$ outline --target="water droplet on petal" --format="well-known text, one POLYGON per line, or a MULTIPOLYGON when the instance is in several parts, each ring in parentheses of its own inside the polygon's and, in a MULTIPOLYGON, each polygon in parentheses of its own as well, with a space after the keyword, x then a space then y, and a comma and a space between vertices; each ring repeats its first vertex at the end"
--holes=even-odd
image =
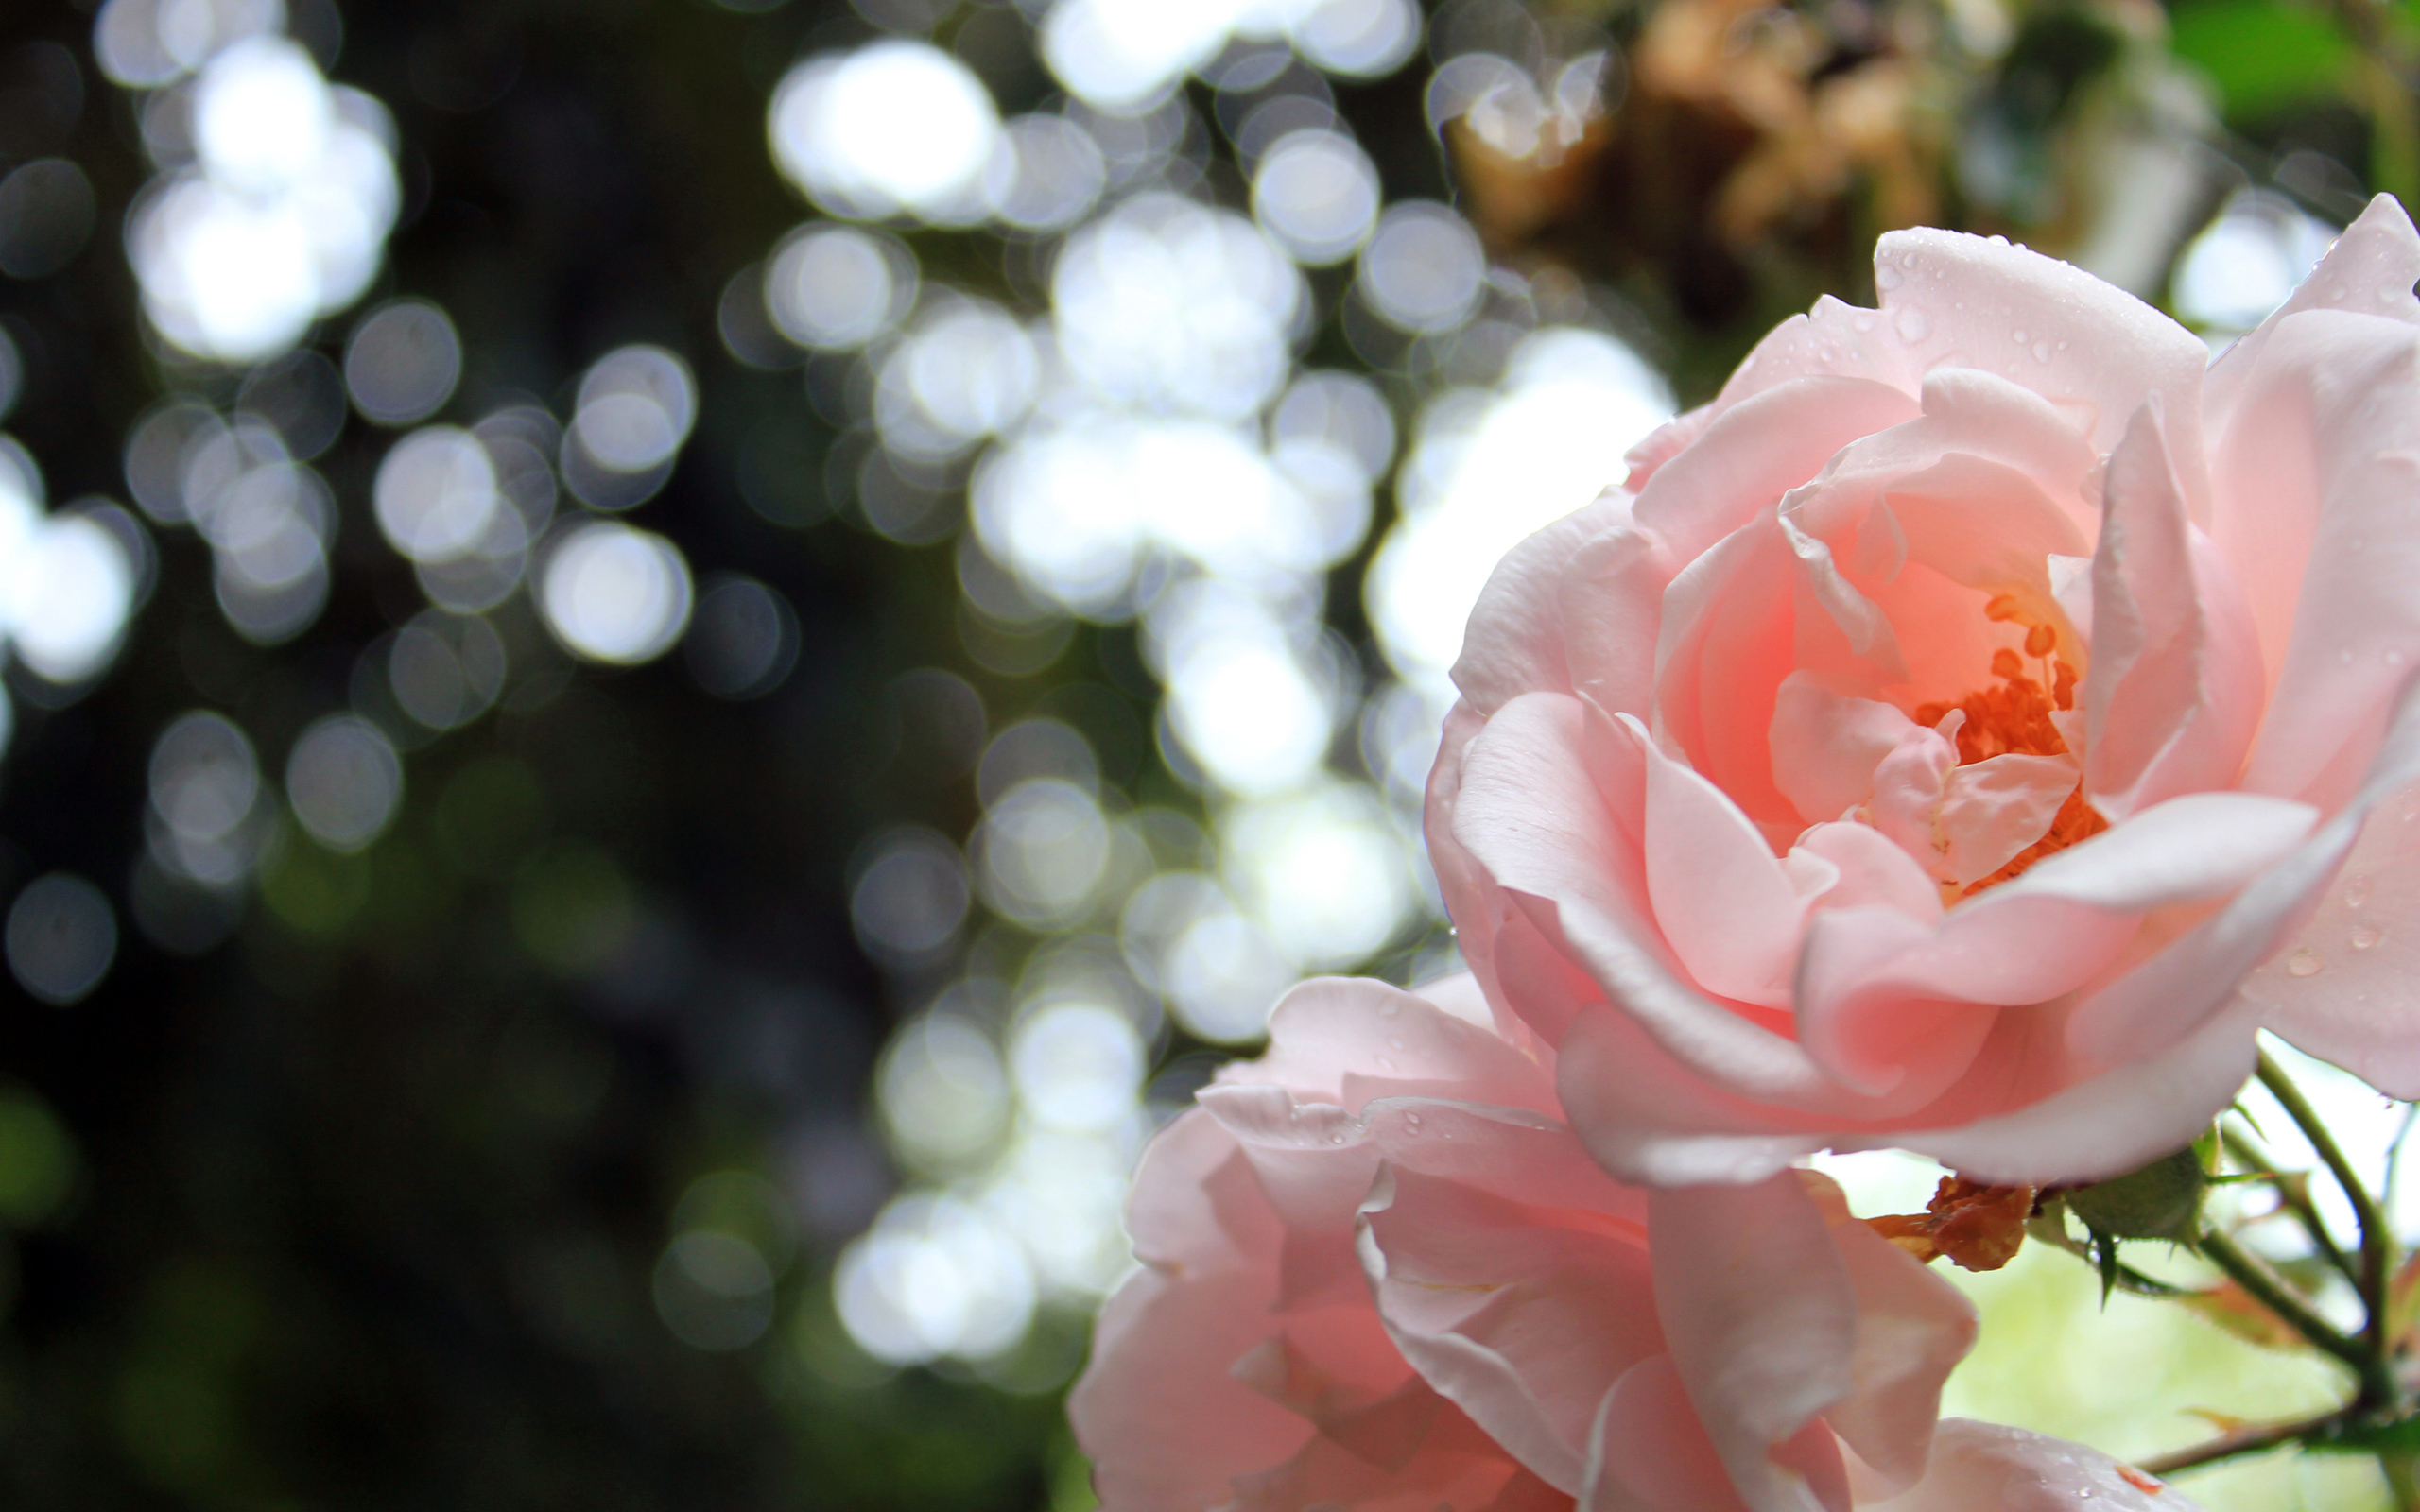
POLYGON ((2028 334, 2021 328, 2012 330, 2011 339, 2015 345, 2024 346, 2028 340, 2028 334))
POLYGON ((1419 1127, 1422 1122, 1420 1115, 1413 1113, 1406 1115, 1406 1123, 1412 1127, 1419 1127))
POLYGON ((1397 1063, 1390 1057, 1380 1057, 1375 1063, 1383 1070, 1391 1072, 1397 1070, 1397 1063))
POLYGON ((1854 328, 1860 333, 1870 332, 1875 327, 1876 318, 1870 313, 1860 313, 1853 318, 1854 328))
POLYGON ((2355 875, 2348 879, 2343 891, 2343 901, 2348 907, 2358 909, 2364 905, 2371 895, 2373 882, 2367 875, 2355 875))
POLYGON ((1346 1143, 1346 1139, 1342 1134, 1331 1136, 1330 1141, 1331 1144, 1340 1146, 1346 1143))
POLYGON ((2050 361, 2052 353, 2049 344, 2044 340, 2036 340, 2031 347, 2032 354, 2037 362, 2044 363, 2050 361))
POLYGON ((1929 333, 1929 319, 1919 307, 1911 305, 1904 305, 1898 309, 1894 318, 1895 328, 1903 340, 1911 344, 1922 341, 1929 333))
POLYGON ((2355 951, 2367 951, 2377 945, 2383 937, 2383 930, 2374 925, 2362 925, 2355 928, 2350 934, 2349 942, 2355 951))
POLYGON ((1380 1009, 1381 1017, 1392 1019, 1397 1016, 1400 1010, 1399 1004, 1389 1002, 1383 1005, 1380 1009))
POLYGON ((2290 975, 2302 978, 2313 976, 2321 971, 2323 964, 2316 952, 2308 947, 2304 947, 2295 951, 2287 960, 2286 969, 2290 975))
POLYGON ((1390 1048, 1400 1051, 1404 1048, 1404 1041, 1398 1037, 1390 1037, 1388 1043, 1390 1048))
POLYGON ((1885 264, 1877 266, 1876 273, 1876 284, 1878 289, 1886 292, 1895 289, 1900 286, 1903 281, 1900 272, 1885 264))

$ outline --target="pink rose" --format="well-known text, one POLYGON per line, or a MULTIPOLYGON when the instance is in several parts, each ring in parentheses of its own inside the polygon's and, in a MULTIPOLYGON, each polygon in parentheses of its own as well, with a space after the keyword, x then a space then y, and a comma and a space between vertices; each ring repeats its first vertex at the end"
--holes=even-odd
POLYGON ((2260 1023, 2399 1096, 2420 1095, 2420 702, 2405 697, 2420 645, 2420 236, 2380 196, 2289 303, 2210 367, 2203 341, 2113 286, 2019 247, 1929 230, 1885 235, 1876 253, 1879 312, 1825 301, 1768 336, 1712 404, 1671 423, 1634 452, 1628 482, 1520 545, 1501 562, 1471 618, 1427 811, 1430 848, 1467 958, 1501 1018, 1560 1051, 1561 1101, 1594 1155, 1625 1180, 1758 1181, 1811 1150, 1907 1146, 1983 1180, 2041 1183, 2106 1177, 2187 1144, 2228 1102, 2252 1067, 2260 1023))
POLYGON ((1107 1512, 1289 1512, 1329 1506, 1392 1512, 1545 1512, 1582 1505, 1604 1512, 1794 1512, 1886 1505, 1897 1512, 2016 1512, 2077 1507, 2187 1509, 2173 1493, 2151 1502, 2113 1462, 2074 1446, 1978 1424, 1945 1424, 1927 1469, 1941 1382, 1974 1339, 1974 1312, 1951 1286, 1851 1217, 1827 1179, 1794 1170, 1753 1185, 1648 1192, 1609 1179, 1565 1126, 1554 1097, 1551 1052, 1535 1060, 1492 1029, 1475 984, 1465 976, 1409 994, 1374 982, 1325 980, 1300 987, 1276 1009, 1269 1056, 1227 1070, 1150 1147, 1136 1177, 1129 1221, 1144 1268, 1109 1301, 1070 1411, 1107 1512))

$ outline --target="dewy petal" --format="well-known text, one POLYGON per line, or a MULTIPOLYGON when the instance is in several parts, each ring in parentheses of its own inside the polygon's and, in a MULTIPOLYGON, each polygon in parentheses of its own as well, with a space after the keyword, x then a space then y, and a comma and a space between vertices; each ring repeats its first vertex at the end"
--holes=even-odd
POLYGON ((1775 503, 1789 490, 1814 478, 1835 453, 1863 436, 1913 418, 1919 412, 1913 396, 1901 389, 1858 378, 1808 377, 1792 380, 1732 406, 1717 417, 1695 444, 1658 469, 1638 494, 1633 515, 1638 524, 1658 534, 1675 562, 1689 562, 1775 503))
POLYGON ((2289 863, 2281 867, 2279 912, 2293 904, 2313 911, 2297 936, 2289 936, 2243 985, 2243 996, 2261 1006, 2265 1023, 2305 1051, 2343 1066, 2394 1097, 2420 1097, 2420 1005, 2412 989, 2409 953, 2420 929, 2420 679, 2403 689, 2396 713, 2360 792, 2289 863), (2331 878, 2340 879, 2322 901, 2318 893, 2331 878))
POLYGON ((1272 1085, 1359 1113, 1362 1102, 1351 1094, 1357 1087, 1383 1095, 1403 1085, 1451 1084, 1462 1099, 1512 1107, 1552 1108, 1551 1085, 1543 1070, 1489 1029, 1444 1011, 1426 997, 1366 978, 1315 978, 1290 989, 1271 1013, 1270 1052, 1258 1061, 1229 1066, 1219 1079, 1272 1085))
MULTIPOLYGON (((1506 707, 1468 753, 1454 821, 1455 835, 1509 895, 1535 929, 1678 1056, 1772 1092, 1820 1086, 1823 1075, 1795 1045, 1675 979, 1648 905, 1645 877, 1634 870, 1642 842, 1628 837, 1585 775, 1584 709, 1574 701, 1537 694, 1506 707)), ((1617 726, 1633 757, 1644 764, 1649 743, 1634 720, 1617 726)))
MULTIPOLYGON (((1829 539, 1838 538, 1853 516, 1893 485, 1956 455, 2028 484, 2028 490, 2005 490, 2014 497, 2047 500, 2068 532, 2088 538, 2098 522, 2080 510, 2078 502, 2067 502, 2098 465, 2098 455, 2079 427, 2080 415, 1997 373, 1955 367, 1933 369, 1921 379, 1921 417, 1861 439, 1841 450, 1810 493, 1806 511, 1809 528, 1829 539)), ((2026 521, 2027 533, 2059 530, 2054 523, 2026 521)))
POLYGON ((1859 1503, 1868 1512, 2203 1512, 2199 1505, 2175 1489, 2122 1467, 2117 1460, 2086 1447, 2015 1428, 1963 1419, 1945 1419, 1936 1431, 1928 1469, 1921 1483, 1902 1495, 1879 1502, 1859 1503))
POLYGON ((2247 788, 2334 807, 2356 787, 2382 731, 2395 692, 2420 661, 2419 532, 2411 528, 2411 500, 2420 494, 2420 330, 2382 318, 2316 309, 2277 325, 2246 383, 2244 403, 2219 451, 2221 489, 2212 534, 2250 600, 2274 691, 2242 780, 2247 788))
POLYGON ((1883 313, 1926 368, 1961 367, 1997 372, 2056 403, 2081 405, 2089 418, 2083 427, 2096 453, 2114 449, 2130 417, 2152 394, 2162 394, 2169 414, 2180 418, 2175 439, 2188 497, 2204 496, 2199 419, 2207 349, 2200 338, 2134 297, 2071 266, 2005 242, 1929 229, 1886 232, 1876 245, 1876 263, 1883 313))
POLYGON ((1800 1172, 1785 1172, 1756 1184, 1655 1190, 1650 1203, 1656 1307, 1676 1365, 1711 1441, 1746 1504, 1757 1512, 1794 1512, 1817 1503, 1806 1478, 1775 1463, 1775 1453, 1830 1407, 1854 1394, 1858 1324, 1857 1290, 1800 1172))
POLYGON ((2187 518, 2186 500, 2171 467, 2158 404, 2138 410, 2109 463, 2104 488, 2105 520, 2093 564, 2092 674, 2083 684, 2087 729, 2085 787, 2099 812, 2117 822, 2140 808, 2182 793, 2234 786, 2258 718, 2264 686, 2256 631, 2233 576, 2187 518))
POLYGON ((1806 315, 1789 317, 1759 341, 1728 380, 1717 399, 1703 409, 1717 416, 1783 384, 1811 377, 1857 377, 1883 384, 1911 394, 1917 391, 1927 366, 1921 354, 1877 313, 1824 295, 1806 315))

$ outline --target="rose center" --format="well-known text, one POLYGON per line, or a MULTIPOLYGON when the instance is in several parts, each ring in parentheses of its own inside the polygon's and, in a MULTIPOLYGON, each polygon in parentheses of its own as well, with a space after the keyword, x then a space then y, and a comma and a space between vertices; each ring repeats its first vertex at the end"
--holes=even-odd
MULTIPOLYGON (((2014 595, 2001 594, 1985 604, 1986 618, 2026 627, 2023 652, 2005 646, 1995 651, 1989 667, 1996 681, 1955 701, 1920 704, 1911 715, 1918 724, 1934 727, 1954 707, 1966 716, 1955 738, 1961 766, 2007 754, 2063 756, 2070 750, 2050 715, 2072 710, 2079 673, 2059 655, 2056 627, 2031 620, 2014 595), (2040 677, 2030 675, 2037 664, 2040 677)), ((2104 831, 2108 824, 2085 800, 2079 781, 2042 836, 1991 874, 1962 888, 1958 896, 1970 897, 2021 874, 2039 860, 2104 831)))

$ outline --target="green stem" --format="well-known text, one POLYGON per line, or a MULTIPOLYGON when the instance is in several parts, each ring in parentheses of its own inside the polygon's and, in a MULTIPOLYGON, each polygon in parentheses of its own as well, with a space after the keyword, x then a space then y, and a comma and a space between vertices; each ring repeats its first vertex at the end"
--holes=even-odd
POLYGON ((2343 1420, 2344 1413, 2341 1409, 2311 1418, 2278 1423, 2245 1425, 2199 1444, 2138 1462, 2139 1468, 2152 1474, 2165 1477, 2180 1471, 2244 1454, 2258 1452, 2326 1432, 2343 1420))
POLYGON ((2221 1139, 2227 1153, 2247 1169, 2269 1179, 2286 1207, 2292 1211, 2322 1257, 2360 1292, 2363 1276, 2342 1251, 2308 1196, 2308 1188, 2287 1177, 2269 1155, 2248 1138, 2229 1127, 2221 1130, 2221 1139))
POLYGON ((2360 1392, 2353 1408, 2358 1411, 2394 1400, 2394 1389, 2384 1357, 2365 1340, 2348 1336, 2334 1326, 2263 1261, 2242 1247, 2221 1228, 2205 1228, 2197 1246, 2221 1271, 2305 1338, 2313 1347, 2335 1357, 2355 1370, 2360 1392))
MULTIPOLYGON (((2258 1060, 2258 1077, 2308 1138, 2354 1209, 2360 1225, 2362 1265, 2359 1288, 2363 1301, 2369 1353, 2382 1363, 2391 1346, 2389 1289, 2394 1264, 2393 1233, 2377 1200, 2297 1086, 2265 1052, 2258 1060)), ((2385 1394, 2370 1399, 2365 1380, 2365 1405, 2392 1406, 2399 1400, 2391 1376, 2380 1370, 2385 1394)))

